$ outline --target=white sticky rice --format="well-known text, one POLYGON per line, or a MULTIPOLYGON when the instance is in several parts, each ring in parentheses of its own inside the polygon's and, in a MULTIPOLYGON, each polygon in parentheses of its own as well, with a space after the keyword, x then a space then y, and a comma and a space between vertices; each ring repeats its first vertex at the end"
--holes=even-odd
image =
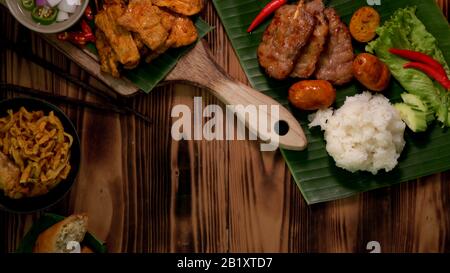
POLYGON ((320 110, 315 114, 310 116, 310 127, 320 126, 325 131, 326 149, 335 161, 337 166, 352 172, 361 171, 366 171, 376 174, 383 169, 387 172, 393 170, 398 163, 398 159, 405 145, 404 137, 404 133, 406 126, 396 109, 392 106, 387 98, 380 94, 372 95, 369 91, 364 93, 347 98, 344 105, 339 109, 333 112, 333 109, 320 110))

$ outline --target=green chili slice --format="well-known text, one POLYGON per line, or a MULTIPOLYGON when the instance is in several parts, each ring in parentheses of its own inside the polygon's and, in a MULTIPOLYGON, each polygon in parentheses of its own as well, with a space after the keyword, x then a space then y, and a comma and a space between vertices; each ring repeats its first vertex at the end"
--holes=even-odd
POLYGON ((35 0, 21 0, 22 7, 26 10, 31 11, 35 6, 35 0))
POLYGON ((52 8, 47 6, 39 6, 34 8, 31 15, 32 15, 33 20, 41 24, 46 25, 52 24, 52 23, 56 21, 58 11, 56 8, 52 8))

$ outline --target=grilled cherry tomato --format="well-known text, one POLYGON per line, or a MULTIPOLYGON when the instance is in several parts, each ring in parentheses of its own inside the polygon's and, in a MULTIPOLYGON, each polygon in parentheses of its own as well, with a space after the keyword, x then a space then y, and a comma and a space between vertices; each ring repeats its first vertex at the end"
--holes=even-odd
POLYGON ((31 11, 35 6, 35 1, 33 0, 21 0, 22 7, 26 10, 31 11))
POLYGON ((38 6, 33 9, 33 10, 31 14, 34 21, 35 21, 43 25, 47 25, 51 24, 56 21, 56 16, 57 18, 58 11, 56 8, 52 8, 47 6, 38 6))

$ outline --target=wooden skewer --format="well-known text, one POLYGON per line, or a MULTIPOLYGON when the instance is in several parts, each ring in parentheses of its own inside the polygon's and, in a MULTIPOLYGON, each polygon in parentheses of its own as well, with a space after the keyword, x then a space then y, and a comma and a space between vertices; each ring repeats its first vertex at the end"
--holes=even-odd
POLYGON ((300 0, 297 7, 296 11, 294 15, 294 18, 292 19, 296 20, 300 14, 300 10, 303 9, 304 5, 304 0, 300 0))

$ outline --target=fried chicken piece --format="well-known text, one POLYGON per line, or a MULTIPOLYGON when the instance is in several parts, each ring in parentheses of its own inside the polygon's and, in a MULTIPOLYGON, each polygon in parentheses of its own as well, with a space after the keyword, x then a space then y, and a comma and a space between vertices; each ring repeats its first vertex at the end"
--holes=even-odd
POLYGON ((324 11, 324 5, 322 0, 314 0, 307 3, 305 7, 307 12, 316 17, 316 25, 308 44, 303 48, 295 66, 294 70, 291 75, 292 77, 305 78, 309 78, 313 74, 315 70, 321 54, 324 50, 328 35, 329 31, 328 23, 325 18, 324 11))
POLYGON ((158 6, 161 7, 167 8, 175 12, 183 15, 190 16, 194 15, 198 13, 203 9, 204 5, 204 0, 152 0, 153 4, 158 6))
POLYGON ((317 79, 327 80, 336 85, 342 85, 351 81, 353 77, 352 65, 354 58, 354 53, 352 43, 352 39, 348 28, 341 20, 335 9, 331 8, 326 8, 325 14, 329 24, 330 35, 327 49, 323 52, 318 65, 318 68, 315 74, 317 79))
POLYGON ((106 39, 116 55, 119 62, 123 64, 127 68, 131 68, 135 67, 139 64, 140 56, 136 45, 134 41, 130 32, 121 26, 116 23, 116 19, 122 15, 124 11, 123 7, 120 5, 109 5, 111 6, 106 6, 106 8, 98 13, 95 18, 95 23, 98 28, 105 34, 106 39))
POLYGON ((307 43, 314 29, 315 23, 314 17, 305 10, 302 5, 285 5, 276 11, 274 18, 264 33, 262 41, 258 49, 258 59, 260 64, 265 70, 267 74, 273 78, 281 80, 286 79, 292 73, 296 61, 302 49, 307 43))
POLYGON ((146 62, 150 62, 155 59, 166 51, 170 48, 177 48, 189 45, 195 42, 198 38, 198 33, 196 28, 194 24, 190 18, 182 16, 177 16, 171 29, 170 34, 164 45, 149 54, 146 59, 146 62))
POLYGON ((7 156, 0 151, 0 190, 4 191, 5 195, 11 198, 21 198, 22 194, 20 192, 19 180, 20 178, 20 171, 19 167, 14 164, 11 160, 9 160, 7 156))
POLYGON ((121 76, 118 69, 118 65, 119 61, 116 55, 107 41, 105 34, 99 29, 97 29, 95 34, 96 38, 96 47, 98 51, 101 65, 101 71, 108 73, 117 78, 121 76))
POLYGON ((124 14, 117 19, 118 24, 130 31, 138 33, 144 44, 152 50, 155 50, 164 44, 169 35, 170 29, 173 23, 174 17, 166 16, 164 11, 152 4, 151 0, 131 0, 124 14))
POLYGON ((189 45, 195 42, 198 38, 198 33, 196 28, 194 24, 191 19, 183 16, 178 16, 175 21, 172 27, 170 35, 168 39, 168 43, 170 43, 172 48, 177 48, 189 45))
POLYGON ((146 56, 149 52, 150 50, 146 46, 143 41, 141 37, 138 33, 132 33, 132 36, 135 42, 139 52, 141 56, 146 56))

